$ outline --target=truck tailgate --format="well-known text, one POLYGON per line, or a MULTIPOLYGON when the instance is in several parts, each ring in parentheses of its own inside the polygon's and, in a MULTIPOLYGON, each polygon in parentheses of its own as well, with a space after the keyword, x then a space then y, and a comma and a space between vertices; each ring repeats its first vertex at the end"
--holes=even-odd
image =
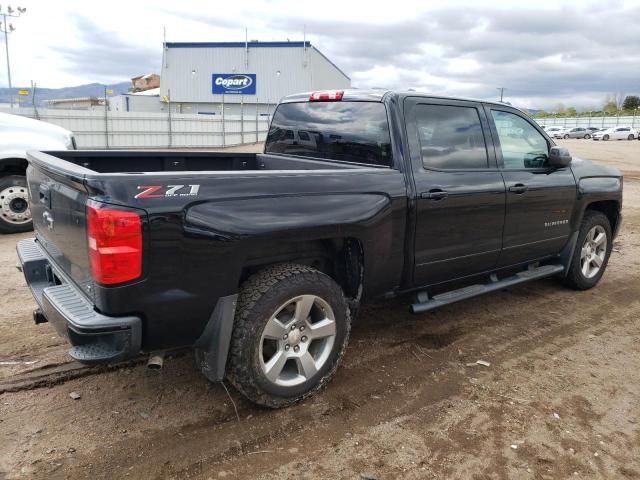
POLYGON ((32 162, 27 170, 27 177, 33 221, 36 238, 57 267, 63 271, 91 299, 93 281, 91 275, 86 230, 86 203, 88 196, 82 178, 55 172, 32 162))

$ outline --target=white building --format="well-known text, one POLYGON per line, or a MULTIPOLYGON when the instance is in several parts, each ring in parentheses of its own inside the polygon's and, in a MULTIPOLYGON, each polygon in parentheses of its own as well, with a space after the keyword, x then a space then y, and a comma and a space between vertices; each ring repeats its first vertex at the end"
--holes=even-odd
POLYGON ((109 98, 110 111, 131 112, 159 112, 166 111, 167 107, 160 97, 160 87, 143 91, 124 94, 109 98))
POLYGON ((298 92, 350 88, 350 78, 309 42, 250 42, 180 43, 170 42, 164 43, 159 102, 159 111, 166 111, 168 99, 174 112, 221 115, 224 110, 224 115, 267 115, 283 96, 298 92))

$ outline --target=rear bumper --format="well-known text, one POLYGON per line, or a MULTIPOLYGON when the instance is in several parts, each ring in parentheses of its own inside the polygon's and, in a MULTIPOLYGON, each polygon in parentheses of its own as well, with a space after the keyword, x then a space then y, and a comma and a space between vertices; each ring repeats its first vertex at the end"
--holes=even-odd
POLYGON ((48 320, 60 335, 67 338, 72 346, 69 352, 74 359, 86 364, 109 363, 123 360, 136 356, 140 351, 142 327, 141 319, 136 316, 113 317, 101 314, 95 310, 94 306, 66 275, 58 270, 36 240, 32 238, 19 241, 17 245, 17 252, 22 272, 39 308, 33 313, 36 324, 48 320))

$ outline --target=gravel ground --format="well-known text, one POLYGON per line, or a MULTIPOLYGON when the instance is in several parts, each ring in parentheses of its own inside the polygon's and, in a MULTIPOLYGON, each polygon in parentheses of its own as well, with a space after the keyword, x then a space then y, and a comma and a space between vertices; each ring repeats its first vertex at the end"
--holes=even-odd
POLYGON ((184 352, 166 360, 163 371, 150 371, 136 362, 116 369, 80 368, 66 357, 66 346, 49 325, 34 326, 30 318, 34 303, 20 273, 15 270, 15 241, 30 235, 0 236, 0 273, 5 280, 0 291, 0 478, 144 478, 207 479, 230 478, 324 478, 379 479, 468 478, 477 479, 640 478, 640 351, 637 341, 640 331, 640 179, 640 142, 597 142, 563 141, 575 155, 618 163, 630 176, 625 182, 624 223, 606 274, 598 287, 585 293, 566 290, 553 280, 538 281, 420 315, 409 315, 405 297, 365 307, 353 333, 344 363, 325 391, 300 405, 274 412, 249 405, 232 389, 230 399, 221 386, 208 383, 194 368, 193 355, 184 352), (484 359, 490 366, 466 364, 484 359))

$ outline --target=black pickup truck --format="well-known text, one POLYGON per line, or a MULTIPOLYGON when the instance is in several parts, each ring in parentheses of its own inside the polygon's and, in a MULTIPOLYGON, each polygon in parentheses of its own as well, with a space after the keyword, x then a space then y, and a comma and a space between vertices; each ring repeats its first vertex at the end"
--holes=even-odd
POLYGON ((574 159, 521 111, 502 104, 395 92, 355 90, 301 94, 284 98, 275 111, 262 154, 179 151, 84 151, 30 152, 27 175, 36 237, 18 242, 20 265, 37 302, 36 323, 49 321, 71 344, 70 356, 84 363, 116 362, 139 354, 184 346, 194 347, 198 366, 212 382, 226 378, 251 401, 272 407, 288 405, 318 390, 333 375, 346 347, 352 321, 363 301, 413 293, 412 311, 421 312, 523 282, 553 276, 572 289, 590 289, 602 278, 621 219, 622 177, 617 169, 574 159))

